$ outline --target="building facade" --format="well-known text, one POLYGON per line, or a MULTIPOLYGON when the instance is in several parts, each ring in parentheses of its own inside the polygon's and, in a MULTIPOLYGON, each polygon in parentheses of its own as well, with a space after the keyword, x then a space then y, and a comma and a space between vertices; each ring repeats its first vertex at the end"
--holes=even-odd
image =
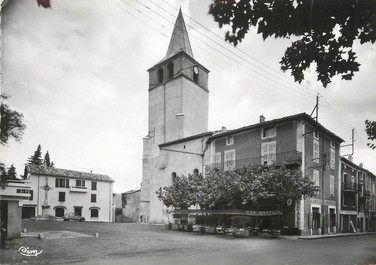
POLYGON ((28 218, 44 214, 50 214, 57 217, 61 217, 70 212, 74 212, 84 217, 86 221, 93 221, 112 222, 113 194, 113 181, 109 176, 63 169, 48 167, 42 165, 38 166, 34 165, 26 165, 24 177, 30 182, 31 191, 31 197, 26 201, 24 201, 22 210, 23 218, 28 218))
POLYGON ((339 212, 340 216, 339 221, 340 227, 340 231, 344 233, 351 232, 349 233, 363 232, 376 231, 376 196, 375 192, 376 188, 376 179, 375 175, 363 167, 361 163, 358 165, 353 162, 352 159, 347 159, 341 156, 341 168, 339 180, 340 193, 339 200, 339 212))
POLYGON ((22 208, 24 200, 30 198, 30 186, 28 182, 20 180, 8 180, 2 179, 1 183, 0 192, 0 217, 2 233, 5 237, 10 238, 19 237, 21 236, 22 226, 21 218, 22 216, 22 208))
MULTIPOLYGON (((336 233, 336 226, 338 185, 339 159, 339 146, 343 140, 317 122, 307 114, 303 113, 269 121, 261 115, 259 123, 237 129, 215 134, 208 140, 208 154, 211 162, 206 168, 211 169, 215 167, 221 170, 231 170, 239 168, 245 164, 252 166, 284 165, 288 168, 301 170, 303 175, 309 175, 320 189, 313 198, 295 201, 286 209, 283 226, 299 229, 301 234, 336 233)), ((278 210, 272 208, 268 206, 272 210, 278 210)))

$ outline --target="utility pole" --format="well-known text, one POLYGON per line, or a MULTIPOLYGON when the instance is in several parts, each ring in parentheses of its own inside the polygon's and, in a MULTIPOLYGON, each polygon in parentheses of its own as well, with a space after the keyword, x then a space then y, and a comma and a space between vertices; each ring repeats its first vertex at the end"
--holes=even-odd
POLYGON ((315 111, 316 116, 315 119, 318 124, 319 110, 319 94, 317 94, 316 99, 316 104, 310 115, 312 118, 312 116, 315 111))
POLYGON ((355 136, 355 128, 352 129, 351 140, 351 144, 339 146, 341 147, 339 148, 351 146, 352 147, 352 151, 351 154, 341 155, 344 156, 352 156, 354 154, 354 150, 355 136))

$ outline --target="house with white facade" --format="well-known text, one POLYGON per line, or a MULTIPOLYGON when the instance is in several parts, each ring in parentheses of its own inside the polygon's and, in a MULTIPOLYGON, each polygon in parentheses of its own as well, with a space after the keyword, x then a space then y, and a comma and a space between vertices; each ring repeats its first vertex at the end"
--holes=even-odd
POLYGON ((113 184, 114 180, 106 175, 55 168, 42 165, 26 165, 24 177, 30 182, 30 196, 27 201, 23 201, 22 218, 28 218, 43 214, 50 214, 60 218, 67 213, 73 212, 84 217, 86 221, 91 221, 112 222, 113 184))

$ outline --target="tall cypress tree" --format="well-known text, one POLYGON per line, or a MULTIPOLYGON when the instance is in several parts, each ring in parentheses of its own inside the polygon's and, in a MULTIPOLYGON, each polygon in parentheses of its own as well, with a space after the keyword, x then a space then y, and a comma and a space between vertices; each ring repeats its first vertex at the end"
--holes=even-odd
POLYGON ((35 165, 43 165, 42 152, 41 146, 39 143, 37 150, 33 153, 35 154, 31 156, 28 160, 28 164, 35 165))
POLYGON ((49 152, 47 151, 44 157, 44 161, 43 164, 48 167, 52 166, 51 165, 50 156, 49 157, 49 152))
POLYGON ((13 164, 8 168, 7 173, 7 179, 12 180, 18 179, 17 178, 17 176, 16 169, 13 164))

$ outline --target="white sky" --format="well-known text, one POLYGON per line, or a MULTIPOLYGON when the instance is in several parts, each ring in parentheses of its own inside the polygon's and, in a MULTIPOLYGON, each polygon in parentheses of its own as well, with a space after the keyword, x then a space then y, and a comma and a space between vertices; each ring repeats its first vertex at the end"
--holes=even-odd
MULTIPOLYGON (((283 74, 280 69, 279 62, 291 40, 281 40, 269 39, 264 42, 253 30, 236 49, 223 41, 224 33, 208 14, 209 0, 174 1, 160 0, 51 0, 52 9, 38 7, 36 1, 18 0, 10 2, 4 11, 2 91, 12 96, 8 103, 12 108, 24 113, 27 128, 21 143, 10 141, 7 147, 0 147, 1 159, 7 166, 15 164, 18 174, 23 174, 23 165, 41 143, 43 155, 48 150, 56 167, 74 170, 107 174, 115 180, 114 191, 118 193, 140 188, 142 176, 142 138, 147 135, 148 74, 146 70, 164 58, 178 10, 182 6, 195 59, 209 69, 209 130, 217 130, 223 126, 232 129, 256 123, 262 113, 268 120, 304 112, 310 114, 314 107, 316 94, 320 92, 319 122, 350 144, 351 128, 356 128, 354 163, 362 162, 366 168, 376 173, 375 152, 367 148, 363 121, 367 119, 376 120, 376 57, 375 46, 365 45, 355 47, 362 68, 350 82, 335 78, 326 89, 316 80, 314 69, 307 73, 307 80, 301 85, 294 83, 288 73, 283 74)), ((341 154, 348 154, 352 150, 344 147, 341 154)))

